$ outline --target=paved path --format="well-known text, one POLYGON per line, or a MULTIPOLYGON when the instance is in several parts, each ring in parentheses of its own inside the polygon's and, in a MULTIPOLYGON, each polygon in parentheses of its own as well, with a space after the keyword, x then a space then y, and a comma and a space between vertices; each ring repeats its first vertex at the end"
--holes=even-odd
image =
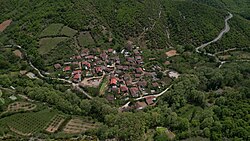
MULTIPOLYGON (((159 97, 168 91, 172 86, 171 84, 170 86, 160 93, 159 94, 151 95, 143 96, 135 99, 135 101, 136 101, 149 97, 155 97, 155 98, 159 97)), ((128 102, 124 105, 119 108, 119 109, 121 112, 123 108, 124 109, 128 108, 128 107, 130 103, 130 101, 128 102)))
MULTIPOLYGON (((62 81, 66 83, 72 84, 73 88, 78 91, 82 93, 88 97, 88 98, 92 99, 92 97, 86 92, 81 88, 80 88, 78 84, 74 84, 72 81, 60 78, 56 78, 48 77, 44 76, 39 69, 34 66, 31 62, 31 61, 28 60, 29 64, 38 74, 41 78, 48 78, 54 80, 62 81)), ((5 47, 16 47, 20 49, 22 49, 22 47, 18 45, 8 45, 5 47)), ((26 52, 21 50, 26 56, 27 56, 26 52)))
MULTIPOLYGON (((224 28, 214 40, 213 38, 213 40, 201 45, 202 46, 197 47, 196 50, 197 53, 201 53, 200 49, 202 49, 207 46, 215 42, 216 42, 222 38, 224 34, 230 31, 230 27, 228 23, 228 19, 229 21, 233 16, 230 12, 229 15, 225 20, 225 27, 224 28)), ((211 56, 215 56, 213 54, 205 53, 204 54, 211 56)))

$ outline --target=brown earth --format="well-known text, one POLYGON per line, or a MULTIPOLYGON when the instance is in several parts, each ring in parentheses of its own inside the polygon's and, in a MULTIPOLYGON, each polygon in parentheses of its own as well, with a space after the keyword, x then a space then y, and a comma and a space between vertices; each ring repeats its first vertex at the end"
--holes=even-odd
POLYGON ((52 121, 50 124, 46 129, 47 132, 53 133, 58 130, 58 129, 60 126, 64 121, 65 120, 64 117, 60 116, 57 115, 52 121))
POLYGON ((10 19, 11 20, 7 20, 1 23, 0 26, 0 32, 2 32, 11 24, 12 20, 10 19))
POLYGON ((68 122, 63 130, 66 133, 79 133, 84 132, 89 129, 92 129, 96 127, 96 125, 91 123, 86 122, 80 119, 75 118, 77 119, 72 119, 68 122))
POLYGON ((22 52, 20 50, 16 50, 12 52, 14 53, 14 54, 21 59, 23 59, 22 52))
POLYGON ((171 57, 177 55, 177 51, 175 50, 171 50, 167 52, 166 51, 166 55, 169 57, 171 57))

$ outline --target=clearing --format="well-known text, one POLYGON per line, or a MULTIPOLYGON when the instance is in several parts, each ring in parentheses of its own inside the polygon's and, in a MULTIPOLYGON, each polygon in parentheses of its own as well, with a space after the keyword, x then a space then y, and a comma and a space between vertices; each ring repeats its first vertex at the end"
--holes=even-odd
POLYGON ((64 26, 61 31, 60 34, 60 35, 64 35, 69 37, 73 37, 78 31, 66 26, 64 26))
POLYGON ((81 133, 86 131, 87 130, 91 129, 96 128, 97 125, 89 122, 85 122, 84 120, 77 118, 73 118, 75 119, 71 119, 66 125, 63 130, 66 133, 72 133, 70 134, 74 133, 72 134, 77 133, 81 133))
POLYGON ((45 38, 41 39, 39 43, 40 47, 38 50, 41 55, 47 54, 48 53, 53 49, 61 42, 65 41, 69 38, 65 37, 56 37, 52 38, 45 38))
POLYGON ((18 50, 13 51, 13 52, 15 55, 16 56, 20 58, 21 59, 23 59, 23 56, 21 51, 17 49, 18 50))
POLYGON ((23 135, 29 136, 36 132, 42 131, 48 124, 51 120, 57 113, 56 111, 52 111, 48 109, 45 110, 37 112, 21 113, 20 113, 13 115, 0 119, 0 127, 5 127, 5 128, 9 127, 11 131, 12 131, 18 134, 23 135))
POLYGON ((63 26, 63 24, 51 24, 43 30, 40 35, 40 37, 50 36, 54 36, 58 35, 63 26))
POLYGON ((64 116, 60 115, 56 115, 51 121, 51 122, 47 128, 46 129, 47 132, 53 133, 58 130, 58 129, 63 122, 64 122, 65 118, 64 116))
POLYGON ((166 55, 169 57, 172 57, 177 55, 177 51, 175 50, 171 50, 167 52, 166 51, 166 55))
POLYGON ((8 105, 8 109, 7 112, 13 112, 26 111, 30 111, 36 108, 36 105, 31 103, 25 102, 13 102, 15 103, 10 103, 12 104, 8 105))
POLYGON ((79 37, 78 35, 78 40, 79 44, 81 47, 85 47, 91 45, 95 43, 90 33, 91 32, 80 32, 79 37))
POLYGON ((10 19, 11 20, 7 20, 1 23, 0 26, 0 32, 2 32, 11 24, 12 20, 10 19))

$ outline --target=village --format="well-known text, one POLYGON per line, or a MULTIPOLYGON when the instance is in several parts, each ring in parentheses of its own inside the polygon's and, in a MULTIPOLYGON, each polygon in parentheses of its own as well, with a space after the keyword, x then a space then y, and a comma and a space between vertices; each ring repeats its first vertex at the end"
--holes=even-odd
POLYGON ((57 76, 61 78, 69 80, 77 84, 82 87, 92 87, 98 89, 99 87, 101 95, 107 94, 107 99, 111 101, 118 98, 128 100, 131 98, 137 98, 148 95, 148 98, 143 102, 138 102, 136 108, 141 109, 149 105, 154 105, 154 101, 156 98, 149 95, 157 94, 166 89, 167 85, 163 79, 164 77, 168 77, 169 79, 178 78, 179 74, 173 71, 167 72, 157 64, 151 64, 147 70, 144 68, 145 64, 143 59, 142 50, 138 47, 132 45, 128 48, 124 48, 119 52, 115 50, 110 48, 106 50, 102 50, 95 51, 85 48, 81 50, 80 54, 70 57, 67 62, 65 62, 62 64, 54 64, 55 71, 58 71, 57 76))

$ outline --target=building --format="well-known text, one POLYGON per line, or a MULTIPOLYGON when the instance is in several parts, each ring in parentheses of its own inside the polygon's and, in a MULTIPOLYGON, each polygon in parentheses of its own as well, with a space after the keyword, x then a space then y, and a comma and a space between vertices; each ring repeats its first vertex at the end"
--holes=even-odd
POLYGON ((131 87, 129 90, 131 95, 133 96, 131 97, 138 97, 140 93, 139 89, 136 87, 131 87))

